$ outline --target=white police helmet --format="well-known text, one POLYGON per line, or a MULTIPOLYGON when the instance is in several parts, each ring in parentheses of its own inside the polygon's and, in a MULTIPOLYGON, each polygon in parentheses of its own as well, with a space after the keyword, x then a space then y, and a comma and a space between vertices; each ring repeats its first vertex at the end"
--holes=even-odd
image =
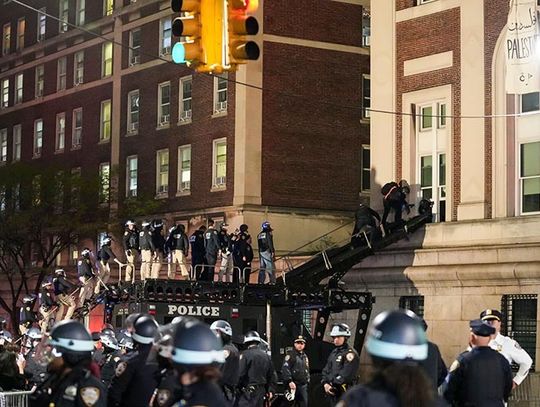
POLYGON ((343 323, 341 323, 333 325, 330 335, 332 337, 339 337, 341 336, 346 337, 350 337, 351 335, 351 331, 348 325, 343 323))

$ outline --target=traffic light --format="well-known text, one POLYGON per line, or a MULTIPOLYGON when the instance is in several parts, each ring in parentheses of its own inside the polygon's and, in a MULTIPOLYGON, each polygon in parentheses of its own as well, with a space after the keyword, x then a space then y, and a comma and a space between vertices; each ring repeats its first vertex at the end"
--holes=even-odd
POLYGON ((226 11, 224 0, 171 0, 171 9, 175 12, 181 12, 182 16, 175 18, 172 24, 172 32, 174 36, 181 37, 180 41, 173 45, 172 58, 175 63, 184 63, 200 72, 210 72, 221 73, 225 64, 224 55, 224 47, 225 29, 224 18, 226 11))
POLYGON ((258 33, 259 29, 259 24, 255 17, 248 15, 257 9, 258 4, 258 0, 228 0, 228 46, 227 65, 230 65, 230 70, 236 69, 236 65, 241 64, 245 64, 249 60, 257 60, 260 54, 260 50, 258 44, 247 37, 258 33))

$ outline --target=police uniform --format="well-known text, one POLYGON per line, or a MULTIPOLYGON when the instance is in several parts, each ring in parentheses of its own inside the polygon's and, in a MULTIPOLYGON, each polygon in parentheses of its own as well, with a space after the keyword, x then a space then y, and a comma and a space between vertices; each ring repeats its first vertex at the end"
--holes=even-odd
POLYGON ((140 270, 141 278, 141 282, 148 278, 150 278, 152 259, 153 254, 155 250, 154 244, 152 238, 152 233, 147 226, 141 231, 139 233, 139 247, 141 254, 141 266, 140 270))
MULTIPOLYGON (((241 270, 243 283, 249 283, 249 278, 251 270, 251 263, 253 259, 253 250, 250 241, 251 237, 247 231, 243 232, 241 231, 238 236, 236 241, 234 245, 234 264, 241 270)), ((233 282, 238 284, 238 277, 239 277, 237 273, 233 273, 233 282)))
POLYGON ((30 397, 30 401, 29 405, 32 407, 48 407, 52 406, 59 407, 103 407, 107 406, 106 397, 106 390, 104 386, 98 379, 93 376, 89 370, 77 368, 69 372, 66 376, 62 377, 56 374, 49 377, 30 397))
POLYGON ((335 404, 341 395, 351 386, 356 382, 356 378, 359 365, 359 356, 355 349, 346 342, 344 344, 333 349, 329 356, 325 367, 322 372, 322 384, 328 384, 333 387, 335 396, 331 397, 333 404, 335 404))
MULTIPOLYGON (((113 253, 109 244, 104 244, 101 248, 98 253, 98 260, 101 266, 101 270, 100 277, 104 284, 108 282, 111 272, 109 264, 109 259, 115 259, 118 257, 113 253)), ((101 288, 99 283, 95 285, 95 291, 94 289, 95 294, 98 294, 101 288)))
POLYGON ((121 353, 118 351, 110 351, 112 352, 103 353, 103 358, 100 364, 101 368, 101 380, 104 384, 106 388, 108 388, 114 376, 115 376, 116 368, 121 359, 121 353))
POLYGON ((218 235, 221 253, 221 261, 220 268, 218 274, 218 281, 222 281, 225 274, 225 282, 232 282, 233 265, 232 248, 232 240, 228 233, 226 229, 221 229, 218 235))
POLYGON ((33 309, 35 302, 35 295, 34 300, 29 303, 25 303, 21 308, 19 314, 19 328, 20 332, 24 335, 33 324, 33 323, 37 321, 36 315, 33 309))
POLYGON ((204 381, 200 381, 188 386, 184 386, 182 392, 182 396, 179 400, 175 400, 174 407, 231 407, 231 404, 225 400, 223 393, 217 384, 213 382, 204 381))
POLYGON ((205 254, 206 264, 208 265, 202 273, 204 277, 201 277, 202 280, 209 281, 213 281, 214 277, 214 270, 213 266, 215 266, 217 259, 218 252, 220 251, 220 244, 217 230, 211 226, 210 226, 204 234, 205 254))
POLYGON ((177 400, 181 400, 183 395, 182 388, 179 379, 174 369, 168 369, 164 369, 160 372, 158 381, 160 381, 155 391, 151 401, 151 407, 171 407, 177 400))
POLYGON ((240 359, 240 355, 236 346, 232 343, 224 344, 225 363, 222 365, 221 370, 222 376, 220 382, 225 397, 228 401, 233 402, 235 398, 235 394, 239 379, 240 359))
POLYGON ((188 269, 186 265, 186 261, 189 250, 189 241, 183 225, 176 225, 171 231, 167 240, 166 246, 170 252, 171 259, 168 265, 168 278, 173 280, 176 272, 177 263, 179 265, 182 278, 189 279, 188 269))
POLYGON ((264 284, 266 279, 266 274, 270 275, 269 276, 270 283, 275 283, 276 281, 275 273, 274 268, 274 259, 275 251, 273 242, 273 238, 272 229, 269 227, 263 229, 258 235, 257 237, 259 254, 260 258, 260 268, 258 278, 258 284, 264 284))
MULTIPOLYGON (((510 365, 501 353, 496 352, 488 346, 478 346, 467 352, 462 353, 455 362, 451 365, 444 394, 445 399, 452 404, 460 406, 470 406, 503 407, 508 399, 512 389, 512 374, 510 365)), ((472 320, 470 324, 471 330, 475 335, 486 337, 495 333, 495 329, 479 320, 472 320)))
POLYGON ((47 363, 41 360, 41 355, 39 355, 35 347, 25 357, 26 361, 24 370, 25 376, 29 377, 30 383, 38 385, 42 383, 46 380, 47 376, 47 363))
POLYGON ((238 401, 238 407, 258 407, 262 405, 265 394, 270 392, 274 393, 275 385, 277 381, 277 377, 270 356, 256 345, 250 345, 247 349, 242 352, 240 356, 239 390, 238 401))
POLYGON ((161 269, 164 257, 165 245, 165 240, 162 233, 163 226, 161 222, 160 225, 162 226, 157 226, 153 223, 152 239, 155 250, 155 254, 152 261, 150 276, 153 279, 158 279, 161 269))
POLYGON ((147 406, 157 385, 156 377, 157 365, 150 365, 146 363, 151 347, 151 345, 143 345, 139 344, 136 350, 122 357, 116 368, 114 376, 109 387, 108 398, 108 405, 112 407, 123 406, 130 407, 147 406))
MULTIPOLYGON (((293 349, 287 353, 281 370, 283 383, 288 384, 292 382, 296 385, 295 396, 294 400, 296 406, 307 406, 308 400, 308 386, 310 381, 309 360, 305 352, 293 349)), ((305 343, 304 337, 300 336, 294 342, 301 342, 305 343)))
POLYGON ((205 255, 205 245, 204 230, 198 229, 191 235, 190 239, 192 263, 193 272, 195 273, 195 279, 200 280, 202 276, 204 270, 204 266, 206 262, 205 255))
POLYGON ((377 229, 377 219, 380 223, 381 219, 378 213, 371 208, 365 205, 361 204, 358 208, 355 213, 355 224, 352 235, 351 240, 353 247, 359 247, 363 244, 366 244, 363 241, 363 236, 359 234, 364 231, 370 240, 375 236, 375 232, 377 229))
POLYGON ((133 229, 126 228, 123 238, 123 244, 126 255, 127 263, 125 277, 126 282, 135 282, 135 264, 137 253, 139 249, 139 232, 135 226, 133 229))
POLYGON ((90 299, 94 290, 95 280, 93 280, 94 274, 92 267, 91 261, 88 257, 83 257, 77 262, 78 277, 82 284, 79 295, 79 302, 78 306, 81 307, 84 305, 85 301, 90 299))
POLYGON ((55 303, 52 297, 52 293, 47 286, 42 286, 39 291, 38 297, 39 305, 39 312, 42 317, 39 323, 42 333, 44 333, 48 330, 49 322, 53 312, 52 309, 55 303))
MULTIPOLYGON (((507 360, 511 364, 515 363, 515 364, 519 365, 519 369, 512 380, 519 386, 527 376, 532 364, 532 359, 524 349, 522 349, 518 342, 497 332, 497 335, 493 338, 489 344, 491 348, 501 353, 507 360)), ((497 310, 488 309, 483 311, 480 316, 482 320, 496 319, 501 322, 502 318, 502 313, 497 310)))
POLYGON ((69 294, 70 290, 75 286, 62 276, 56 276, 53 280, 54 292, 58 302, 58 309, 55 317, 56 321, 60 321, 63 319, 70 320, 76 308, 76 304, 72 297, 69 294), (64 317, 64 310, 67 305, 68 308, 64 317))

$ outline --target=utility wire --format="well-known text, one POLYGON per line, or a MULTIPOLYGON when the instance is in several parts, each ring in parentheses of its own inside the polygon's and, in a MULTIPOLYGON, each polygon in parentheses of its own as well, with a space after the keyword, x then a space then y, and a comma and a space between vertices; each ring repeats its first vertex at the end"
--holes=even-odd
MULTIPOLYGON (((523 117, 536 114, 536 112, 516 113, 481 115, 440 115, 436 114, 424 115, 420 113, 404 112, 400 112, 389 110, 370 108, 365 108, 360 106, 335 103, 322 99, 316 103, 344 109, 357 110, 373 113, 398 116, 421 117, 457 119, 487 119, 517 117, 523 117)), ((12 2, 59 22, 75 29, 112 43, 123 48, 136 51, 143 55, 168 63, 179 69, 179 65, 166 58, 134 48, 117 41, 111 40, 106 36, 87 29, 81 26, 63 20, 58 17, 42 11, 20 0, 11 0, 12 2)), ((219 77, 232 83, 259 90, 264 91, 263 87, 252 84, 223 77, 210 73, 202 73, 211 77, 219 77)), ((314 99, 306 95, 294 94, 294 93, 278 91, 271 91, 274 95, 303 99, 311 101, 314 99)), ((181 65, 183 68, 188 66, 181 65)))

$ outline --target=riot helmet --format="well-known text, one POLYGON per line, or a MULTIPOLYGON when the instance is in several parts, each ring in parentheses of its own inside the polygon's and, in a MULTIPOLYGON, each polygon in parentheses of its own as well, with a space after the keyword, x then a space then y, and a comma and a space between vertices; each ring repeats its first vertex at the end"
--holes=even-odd
POLYGON ((110 245, 112 241, 111 237, 109 236, 105 236, 102 240, 102 245, 110 245))
POLYGON ((85 258, 88 258, 90 255, 91 251, 90 249, 85 247, 81 252, 81 256, 85 258))
POLYGON ((125 224, 126 227, 133 226, 137 225, 136 224, 133 220, 127 220, 125 224))
POLYGON ((101 333, 100 338, 102 345, 109 350, 117 350, 119 349, 119 345, 117 339, 113 336, 107 333, 101 333))
POLYGON ((126 328, 128 331, 133 330, 134 324, 137 318, 143 314, 140 313, 132 313, 128 315, 125 321, 125 324, 126 328))
POLYGON ((42 334, 40 330, 36 327, 31 327, 26 334, 26 336, 32 340, 41 340, 42 338, 42 334))
POLYGON ((134 330, 132 336, 134 342, 141 344, 151 344, 159 327, 158 323, 154 319, 153 317, 147 314, 142 314, 134 321, 134 330))
POLYGON ((49 343, 53 348, 57 348, 60 353, 64 353, 89 354, 94 350, 94 343, 90 334, 86 328, 80 322, 73 320, 65 320, 56 324, 51 331, 50 336, 49 343))
POLYGON ((265 230, 269 231, 272 230, 271 226, 269 221, 264 221, 262 224, 262 229, 265 230))
POLYGON ((112 328, 106 327, 102 329, 100 333, 102 335, 108 335, 112 337, 116 338, 116 334, 112 328))
POLYGON ((23 297, 22 301, 25 306, 32 306, 35 302, 36 298, 37 298, 35 294, 28 294, 23 297))
POLYGON ((55 272, 54 272, 57 277, 64 277, 64 278, 66 277, 66 273, 64 269, 58 268, 60 269, 56 269, 55 272))
POLYGON ((192 370, 196 367, 220 364, 225 362, 225 358, 222 345, 220 340, 212 331, 209 326, 198 321, 189 321, 184 324, 178 324, 175 328, 173 339, 172 360, 175 365, 180 368, 186 370, 192 370))
POLYGON ((244 339, 244 344, 246 344, 254 342, 260 343, 261 342, 261 338, 258 332, 256 331, 248 331, 245 336, 244 339))
POLYGON ((345 337, 349 337, 351 336, 351 332, 350 328, 347 324, 343 323, 337 323, 339 324, 334 324, 330 333, 331 338, 332 337, 341 337, 339 336, 345 337))
POLYGON ((239 228, 240 232, 244 233, 248 231, 248 225, 246 224, 241 224, 239 228))
POLYGON ((144 228, 148 228, 150 226, 150 222, 146 220, 144 220, 141 224, 142 227, 144 228))
POLYGON ((232 337, 232 328, 230 324, 227 321, 223 320, 218 320, 216 321, 215 321, 211 324, 210 329, 215 332, 219 332, 221 335, 225 335, 229 337, 229 338, 232 337))

